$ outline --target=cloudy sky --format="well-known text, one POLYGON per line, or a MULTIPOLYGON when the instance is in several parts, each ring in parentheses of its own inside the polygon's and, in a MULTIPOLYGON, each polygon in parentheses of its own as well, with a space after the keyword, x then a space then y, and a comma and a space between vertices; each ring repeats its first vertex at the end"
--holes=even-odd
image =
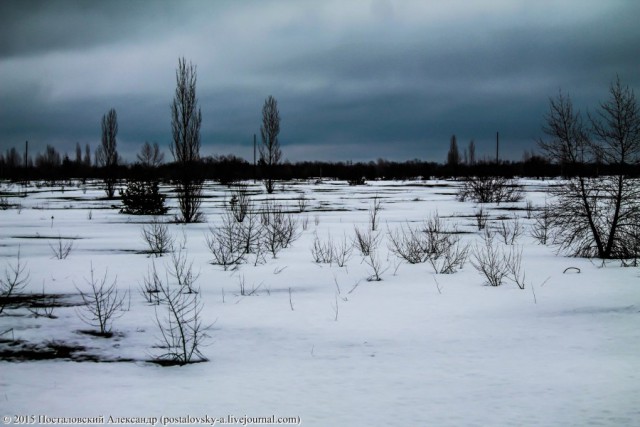
POLYGON ((592 110, 607 96, 608 86, 617 74, 628 85, 640 92, 640 2, 633 0, 520 1, 514 0, 456 1, 417 0, 145 1, 67 1, 1 0, 0 11, 0 150, 23 146, 26 139, 37 152, 50 143, 62 151, 73 152, 76 142, 94 147, 100 142, 100 119, 111 107, 117 110, 119 121, 118 148, 131 161, 144 141, 156 142, 167 151, 171 140, 170 111, 179 56, 197 65, 199 101, 203 114, 201 155, 231 154, 251 159, 253 133, 259 134, 262 104, 269 94, 277 99, 282 117, 280 137, 284 156, 290 160, 374 160, 380 157, 395 160, 418 159, 444 161, 452 133, 463 147, 475 138, 478 156, 492 155, 498 130, 505 158, 519 159, 524 149, 534 149, 548 101, 560 89, 569 93, 580 110, 592 110))

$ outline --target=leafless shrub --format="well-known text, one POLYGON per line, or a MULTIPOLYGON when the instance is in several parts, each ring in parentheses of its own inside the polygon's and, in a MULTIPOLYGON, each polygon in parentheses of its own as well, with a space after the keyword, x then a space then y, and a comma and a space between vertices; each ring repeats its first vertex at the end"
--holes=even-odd
POLYGON ((438 274, 453 274, 464 266, 468 256, 469 246, 461 243, 459 237, 455 236, 445 242, 447 243, 443 248, 443 250, 439 256, 431 255, 428 260, 434 270, 438 274))
POLYGON ((369 222, 371 231, 377 231, 379 224, 379 214, 382 209, 382 204, 381 200, 377 194, 373 198, 371 207, 369 210, 369 222))
POLYGON ((245 276, 243 275, 238 278, 240 295, 243 296, 249 296, 256 295, 258 290, 262 285, 264 283, 260 283, 257 287, 254 284, 251 289, 248 289, 246 283, 245 276))
POLYGON ((66 259, 71 252, 73 248, 74 243, 72 239, 64 239, 59 235, 57 239, 55 244, 49 244, 50 249, 51 249, 53 254, 53 258, 60 260, 66 259))
POLYGON ((242 223, 247 215, 251 210, 251 200, 248 194, 246 185, 238 185, 233 191, 231 198, 229 202, 229 209, 237 222, 242 223))
POLYGON ((53 314, 55 307, 55 298, 45 293, 45 284, 43 280, 42 291, 40 294, 37 294, 37 299, 32 305, 27 308, 30 313, 37 318, 40 317, 44 317, 52 319, 57 318, 53 314))
POLYGON ((445 224, 436 212, 426 220, 424 224, 424 232, 426 235, 426 247, 427 259, 437 274, 452 274, 463 267, 468 255, 468 245, 463 244, 456 229, 452 229, 445 225, 445 224))
POLYGON ((261 221, 263 229, 262 238, 262 242, 267 249, 272 255, 275 258, 280 250, 286 248, 299 237, 298 226, 297 220, 290 214, 285 212, 282 206, 276 204, 269 200, 263 205, 263 209, 261 213, 261 221))
POLYGON ((389 244, 389 250, 394 254, 411 264, 415 264, 425 262, 428 256, 428 249, 427 234, 421 229, 411 227, 407 222, 406 228, 402 225, 397 230, 388 230, 389 244))
POLYGON ((0 210, 6 210, 10 208, 11 206, 11 204, 9 202, 7 197, 1 196, 0 197, 0 210))
POLYGON ((532 201, 528 199, 526 201, 525 207, 526 217, 527 219, 531 219, 533 217, 534 211, 534 206, 532 201))
POLYGON ((22 260, 21 258, 20 247, 17 254, 15 264, 10 264, 5 267, 4 273, 0 279, 0 313, 1 315, 9 303, 12 296, 22 291, 28 284, 30 280, 30 274, 26 269, 27 265, 22 260))
POLYGON ((353 245, 360 253, 364 257, 369 256, 370 252, 378 247, 380 240, 380 234, 372 231, 369 229, 365 231, 360 230, 357 226, 354 227, 355 235, 353 241, 353 245))
POLYGON ((225 271, 244 262, 247 245, 246 236, 243 236, 242 227, 229 212, 222 215, 222 222, 218 227, 209 227, 209 233, 205 236, 207 245, 212 253, 214 258, 212 263, 223 267, 225 271))
POLYGON ((258 214, 253 211, 249 211, 245 216, 244 220, 239 227, 239 232, 242 245, 245 254, 255 253, 259 253, 261 241, 263 234, 263 230, 260 217, 258 214))
POLYGON ((495 243, 492 236, 483 240, 483 244, 474 246, 471 263, 477 271, 483 274, 490 286, 501 286, 509 273, 509 268, 505 260, 504 253, 495 243))
POLYGON ((303 232, 304 231, 307 231, 309 223, 309 219, 308 215, 305 215, 302 219, 301 223, 303 232))
POLYGON ((488 222, 489 217, 488 213, 484 210, 482 206, 479 207, 479 208, 475 210, 474 215, 476 219, 476 224, 479 231, 484 230, 488 222))
POLYGON ((521 200, 523 196, 522 192, 522 188, 516 181, 501 177, 480 176, 478 177, 469 177, 464 181, 458 193, 457 199, 461 201, 472 200, 478 203, 495 203, 499 204, 503 202, 516 202, 521 200))
POLYGON ((199 273, 194 273, 193 268, 193 261, 189 262, 188 260, 186 251, 181 249, 171 254, 171 269, 168 273, 176 279, 178 285, 183 293, 193 293, 197 292, 197 288, 195 286, 195 281, 199 278, 199 273))
POLYGON ((117 287, 117 277, 109 282, 108 277, 108 270, 106 270, 104 276, 100 279, 95 276, 93 266, 91 263, 90 276, 85 281, 89 289, 86 293, 76 286, 77 289, 83 301, 83 306, 77 311, 80 318, 90 326, 99 328, 99 334, 103 336, 110 336, 113 321, 124 314, 125 302, 128 292, 121 293, 117 287))
POLYGON ((512 245, 509 254, 505 255, 505 264, 507 267, 511 280, 521 289, 525 289, 526 274, 522 268, 522 249, 512 245))
POLYGON ((512 220, 506 220, 500 221, 496 229, 496 233, 502 238, 503 242, 507 245, 511 245, 515 244, 516 240, 521 236, 524 231, 524 229, 518 217, 514 216, 512 220))
POLYGON ((201 317, 203 306, 198 292, 184 293, 182 287, 171 287, 167 282, 159 281, 159 287, 162 304, 155 308, 156 323, 160 332, 160 344, 156 347, 161 348, 164 352, 156 357, 157 362, 165 364, 176 364, 181 365, 208 360, 201 352, 201 348, 208 337, 207 332, 210 326, 203 325, 201 317), (164 306, 164 315, 160 312, 164 306))
POLYGON ((301 213, 305 212, 308 206, 308 199, 306 198, 304 193, 300 193, 296 200, 299 211, 301 213))
POLYGON ((318 226, 320 222, 320 218, 319 215, 315 215, 314 218, 314 223, 316 227, 318 226))
POLYGON ((334 247, 330 235, 327 240, 328 241, 322 242, 316 233, 314 238, 313 245, 311 249, 312 256, 315 263, 322 264, 332 264, 334 260, 334 256, 333 251, 334 247))
POLYGON ((159 305, 161 301, 160 289, 162 282, 160 277, 156 269, 155 263, 153 263, 151 268, 148 270, 147 275, 143 278, 143 283, 140 287, 140 292, 141 294, 149 304, 155 305, 159 305))
POLYGON ((335 242, 330 234, 325 242, 321 241, 316 233, 311 251, 315 263, 320 263, 331 264, 335 263, 340 267, 344 267, 350 258, 352 253, 353 246, 346 236, 337 242, 335 242))
POLYGON ((549 206, 546 202, 545 205, 535 216, 530 232, 531 236, 537 240, 540 244, 545 245, 549 242, 551 238, 552 222, 551 211, 549 206))
POLYGON ((363 258, 363 262, 369 267, 371 274, 367 277, 367 281, 382 281, 382 275, 388 268, 388 266, 383 265, 382 261, 377 250, 373 250, 369 251, 368 255, 363 258))
POLYGON ((353 251, 353 247, 352 243, 344 234, 342 239, 335 243, 334 250, 334 259, 337 265, 341 268, 345 266, 351 257, 353 251))
POLYGON ((169 230, 168 225, 160 220, 155 216, 152 221, 148 224, 143 225, 142 230, 142 236, 149 249, 149 253, 157 257, 159 257, 173 250, 174 239, 169 230))
POLYGON ((624 229, 621 235, 625 242, 624 247, 626 248, 621 257, 621 263, 623 267, 638 267, 640 264, 639 260, 640 256, 640 217, 637 217, 634 222, 624 229))

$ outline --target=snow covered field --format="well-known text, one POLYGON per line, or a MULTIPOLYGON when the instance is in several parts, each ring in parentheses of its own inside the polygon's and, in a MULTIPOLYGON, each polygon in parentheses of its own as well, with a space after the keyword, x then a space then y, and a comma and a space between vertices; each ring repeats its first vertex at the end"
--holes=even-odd
MULTIPOLYGON (((199 276, 197 283, 204 306, 202 322, 213 325, 203 351, 209 362, 167 367, 148 362, 158 351, 159 334, 153 309, 138 291, 153 262, 163 272, 171 257, 149 258, 141 234, 142 224, 152 219, 119 214, 96 182, 52 187, 29 187, 27 196, 8 198, 22 207, 0 211, 0 273, 16 259, 18 248, 31 276, 26 292, 45 292, 63 295, 67 306, 55 308, 53 319, 34 316, 24 308, 8 309, 0 316, 1 350, 10 349, 12 340, 33 344, 55 342, 84 348, 85 362, 60 359, 33 361, 0 361, 0 416, 99 417, 172 417, 299 417, 302 425, 325 426, 496 426, 640 426, 640 269, 557 255, 553 247, 540 245, 527 233, 532 221, 524 208, 527 199, 537 208, 544 204, 546 181, 521 181, 526 191, 523 202, 486 206, 492 225, 518 214, 526 231, 515 243, 522 246, 526 285, 524 290, 511 283, 491 288, 469 262, 456 274, 435 274, 429 263, 407 264, 388 251, 388 232, 408 223, 417 223, 435 212, 451 226, 457 225, 464 243, 481 243, 474 216, 475 203, 455 201, 456 181, 372 182, 365 186, 349 187, 345 182, 289 183, 272 197, 295 213, 301 235, 292 245, 255 267, 252 258, 233 272, 214 265, 204 237, 210 227, 219 223, 230 189, 207 182, 203 206, 207 223, 168 226, 178 245, 183 245, 199 276), (315 263, 310 251, 315 237, 352 240, 355 225, 365 230, 374 194, 383 202, 380 214, 382 281, 366 281, 372 272, 355 249, 345 267, 315 263), (100 278, 108 270, 109 279, 117 278, 118 289, 130 292, 130 308, 113 323, 114 337, 104 338, 79 332, 91 328, 78 317, 78 288, 83 289, 92 267, 100 278), (67 259, 54 259, 51 246, 59 243, 58 236, 74 243, 67 259), (309 201, 305 212, 297 213, 300 193, 309 201), (240 281, 254 294, 240 296, 240 281)), ((266 198, 261 185, 248 183, 256 207, 266 198)), ((25 191, 5 183, 1 191, 25 191)), ((167 199, 175 215, 175 199, 167 199)))

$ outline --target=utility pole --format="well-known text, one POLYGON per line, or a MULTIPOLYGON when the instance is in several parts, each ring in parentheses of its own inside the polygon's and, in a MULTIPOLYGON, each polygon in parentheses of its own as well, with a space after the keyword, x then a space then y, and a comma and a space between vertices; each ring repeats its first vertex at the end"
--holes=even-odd
POLYGON ((24 164, 25 170, 28 166, 28 139, 25 143, 25 149, 24 160, 24 164))
POLYGON ((499 132, 496 132, 496 166, 499 162, 499 132))
POLYGON ((257 172, 256 153, 256 135, 254 132, 253 137, 253 153, 254 173, 254 183, 256 182, 257 178, 257 172))

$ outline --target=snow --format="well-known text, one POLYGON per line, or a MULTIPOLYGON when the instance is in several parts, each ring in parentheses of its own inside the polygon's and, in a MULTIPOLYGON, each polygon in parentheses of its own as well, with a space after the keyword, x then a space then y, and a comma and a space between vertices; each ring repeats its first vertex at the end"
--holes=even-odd
MULTIPOLYGON (((300 222, 308 216, 308 229, 275 259, 267 255, 265 264, 254 266, 252 260, 233 272, 212 264, 204 236, 210 226, 218 222, 230 188, 208 182, 203 207, 208 223, 168 226, 178 243, 186 239, 186 250, 200 276, 197 282, 204 307, 204 323, 213 324, 204 354, 210 361, 183 366, 163 367, 147 362, 155 353, 159 335, 153 309, 137 291, 152 263, 162 272, 171 257, 152 258, 145 254, 140 225, 151 218, 120 215, 95 182, 27 188, 28 195, 10 200, 22 208, 0 211, 0 268, 14 262, 18 247, 30 273, 29 292, 61 293, 76 301, 92 266, 98 276, 117 277, 118 288, 131 294, 131 309, 114 321, 115 337, 105 339, 78 332, 90 328, 79 319, 76 307, 55 308, 55 319, 33 317, 24 309, 7 310, 0 318, 0 332, 11 328, 14 338, 38 344, 50 340, 85 346, 90 353, 105 359, 132 358, 134 362, 0 361, 0 416, 38 415, 69 417, 172 417, 199 416, 300 417, 302 425, 325 426, 415 425, 631 426, 640 424, 640 282, 638 269, 558 255, 554 247, 539 245, 526 233, 519 238, 528 282, 524 291, 511 284, 490 288, 468 261, 459 273, 435 276, 429 264, 408 265, 389 253, 385 240, 380 246, 386 270, 380 282, 368 282, 369 270, 355 251, 346 268, 314 263, 310 252, 314 237, 352 238, 354 225, 365 228, 373 196, 378 195, 382 202, 380 233, 409 222, 416 223, 436 212, 451 225, 457 225, 465 243, 481 241, 472 216, 475 204, 455 201, 456 181, 373 182, 353 188, 342 182, 289 182, 273 196, 294 211, 301 191, 309 201, 307 212, 294 214, 300 222), (50 246, 60 237, 75 238, 71 254, 64 260, 53 259, 50 246), (243 276, 248 289, 257 288, 255 295, 241 296, 238 283, 243 276), (580 273, 564 270, 568 267, 579 267, 580 273)), ((527 228, 532 222, 523 210, 503 210, 525 206, 525 202, 485 206, 492 219, 518 214, 527 228)), ((528 198, 537 208, 544 204, 547 181, 522 180, 528 198)), ((267 198, 259 184, 248 183, 256 204, 267 198)), ((1 191, 25 191, 22 187, 3 183, 1 191)), ((168 199, 175 215, 175 200, 168 199)))

